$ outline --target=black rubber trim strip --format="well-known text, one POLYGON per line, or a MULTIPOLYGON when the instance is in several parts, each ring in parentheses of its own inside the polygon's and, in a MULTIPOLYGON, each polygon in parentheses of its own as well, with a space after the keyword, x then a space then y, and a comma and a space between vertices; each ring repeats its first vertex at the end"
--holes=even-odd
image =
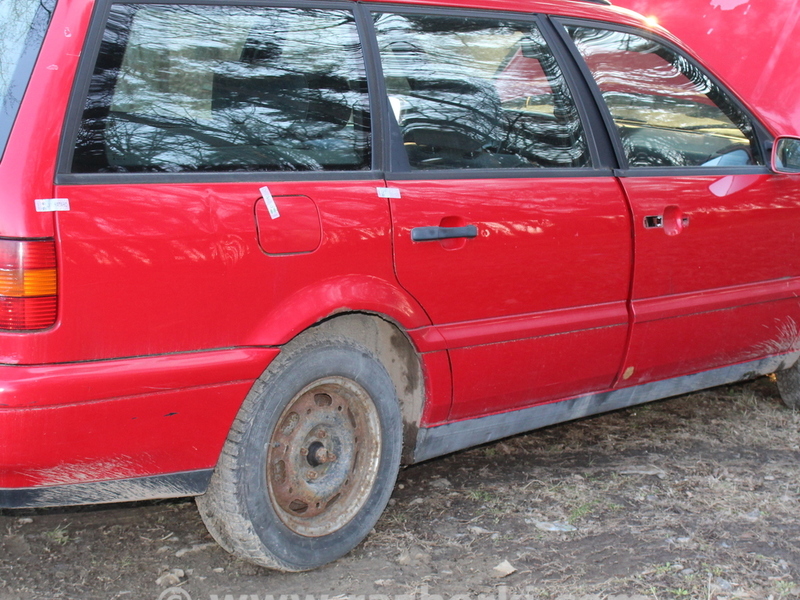
POLYGON ((580 62, 571 50, 569 42, 563 39, 560 28, 553 23, 550 17, 542 17, 540 24, 540 29, 558 64, 572 96, 573 101, 578 111, 594 167, 595 169, 614 168, 619 166, 613 140, 609 135, 602 113, 594 100, 592 89, 582 70, 580 62))
POLYGON ((290 172, 269 171, 195 172, 165 173, 90 173, 56 174, 56 185, 100 185, 179 184, 212 183, 279 182, 348 181, 360 181, 383 180, 384 174, 380 171, 357 170, 359 171, 312 171, 290 172))
POLYGON ((199 470, 118 480, 25 488, 0 488, 0 509, 48 507, 123 502, 202 495, 207 488, 214 469, 199 470))
POLYGON ((401 172, 386 173, 393 181, 418 180, 483 180, 506 179, 572 178, 583 177, 610 177, 614 175, 614 171, 610 168, 600 169, 595 169, 588 167, 568 168, 545 168, 541 169, 531 168, 485 169, 456 169, 401 172))

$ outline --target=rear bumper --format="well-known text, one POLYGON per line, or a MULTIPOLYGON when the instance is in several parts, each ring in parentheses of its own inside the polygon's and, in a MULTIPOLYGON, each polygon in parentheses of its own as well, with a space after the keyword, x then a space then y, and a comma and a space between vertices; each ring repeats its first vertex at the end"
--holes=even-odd
POLYGON ((245 348, 83 363, 36 366, 0 366, 0 507, 40 505, 46 496, 48 505, 140 499, 201 493, 215 464, 235 415, 252 385, 280 350, 274 348, 245 348), (106 482, 88 489, 88 483, 106 482))

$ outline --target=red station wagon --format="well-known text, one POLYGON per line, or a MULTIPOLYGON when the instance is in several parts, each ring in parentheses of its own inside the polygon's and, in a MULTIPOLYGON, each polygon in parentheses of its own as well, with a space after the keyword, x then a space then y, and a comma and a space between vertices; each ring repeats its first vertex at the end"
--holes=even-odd
POLYGON ((258 564, 294 572, 339 558, 366 537, 389 500, 399 467, 539 427, 776 371, 786 403, 800 407, 800 178, 800 139, 780 135, 666 33, 630 12, 587 0, 411 0, 390 3, 317 0, 18 0, 0 5, 0 154, 0 508, 35 507, 196 495, 203 520, 224 549, 258 564))

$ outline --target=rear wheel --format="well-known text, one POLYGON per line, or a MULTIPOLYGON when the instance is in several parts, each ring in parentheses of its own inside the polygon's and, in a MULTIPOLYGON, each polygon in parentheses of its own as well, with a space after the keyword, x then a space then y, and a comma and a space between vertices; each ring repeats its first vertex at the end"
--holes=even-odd
POLYGON ((382 364, 366 349, 345 338, 314 340, 283 352, 249 394, 233 426, 207 493, 196 500, 210 532, 226 550, 258 564, 287 571, 305 571, 334 560, 351 550, 369 533, 383 510, 392 491, 399 466, 402 437, 400 409, 393 383, 382 364))

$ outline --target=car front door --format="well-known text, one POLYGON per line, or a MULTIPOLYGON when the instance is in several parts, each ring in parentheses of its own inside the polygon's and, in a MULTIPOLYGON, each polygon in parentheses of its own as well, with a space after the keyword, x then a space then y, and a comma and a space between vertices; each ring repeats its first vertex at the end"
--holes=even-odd
POLYGON ((617 136, 619 160, 623 167, 618 173, 633 213, 635 260, 631 307, 634 317, 631 342, 622 375, 622 384, 629 385, 703 371, 798 350, 800 314, 800 255, 796 250, 800 227, 800 206, 790 186, 792 178, 770 172, 764 162, 764 129, 727 91, 694 62, 666 42, 634 30, 575 22, 565 23, 568 37, 573 40, 597 86, 597 96, 606 107, 606 122, 617 136))

